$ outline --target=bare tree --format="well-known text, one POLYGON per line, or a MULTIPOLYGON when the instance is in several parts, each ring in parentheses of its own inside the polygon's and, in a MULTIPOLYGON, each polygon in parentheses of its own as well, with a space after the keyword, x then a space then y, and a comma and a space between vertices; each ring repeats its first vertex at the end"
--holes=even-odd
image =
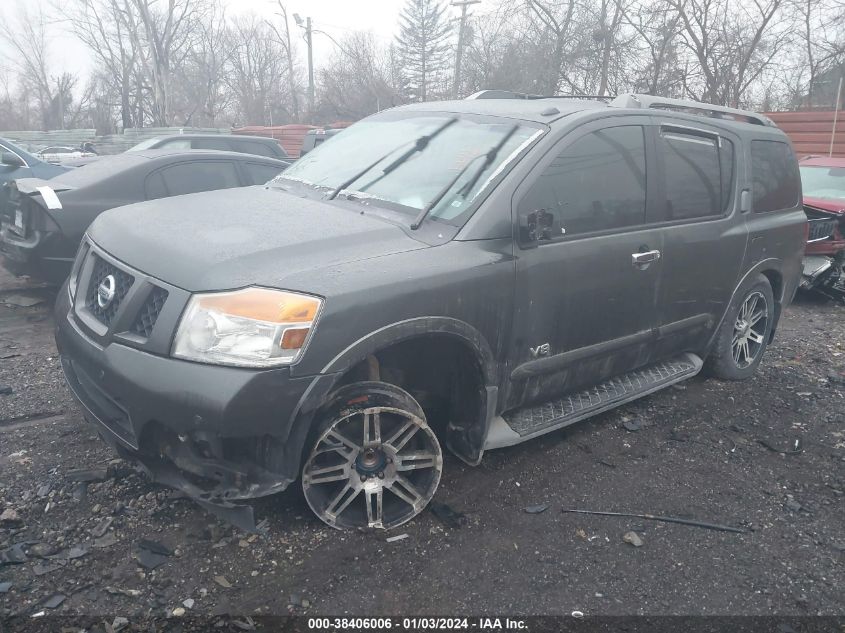
MULTIPOLYGON (((129 20, 126 15, 127 7, 121 0, 73 0, 70 4, 57 5, 74 33, 87 47, 99 64, 101 70, 98 87, 101 89, 107 86, 119 95, 121 124, 124 129, 136 125, 142 125, 143 121, 134 119, 133 115, 138 109, 138 100, 143 97, 134 90, 136 85, 135 76, 139 57, 138 38, 129 37, 128 30, 129 20)), ((99 95, 104 98, 106 93, 101 90, 99 95)))
POLYGON ((770 65, 783 49, 789 30, 774 20, 782 11, 785 0, 749 0, 739 5, 722 0, 668 0, 670 5, 679 15, 682 40, 694 57, 702 79, 699 87, 689 80, 684 86, 690 95, 703 101, 725 105, 738 106, 748 88, 770 65))
POLYGON ((128 33, 136 50, 143 51, 140 60, 146 78, 152 85, 151 109, 154 125, 168 126, 171 121, 171 82, 174 70, 187 56, 197 25, 204 19, 202 14, 206 6, 204 0, 164 0, 162 7, 159 0, 123 0, 125 9, 124 15, 128 26, 128 33))
POLYGON ((57 95, 65 96, 56 91, 55 79, 50 76, 48 69, 50 68, 47 21, 43 11, 32 12, 27 6, 22 5, 16 19, 3 19, 0 23, 0 36, 13 52, 16 65, 19 67, 18 79, 30 89, 26 92, 35 93, 41 126, 45 129, 61 126, 62 105, 61 99, 57 99, 57 95))
POLYGON ((300 121, 301 117, 301 110, 299 96, 301 87, 297 81, 297 77, 295 59, 295 52, 291 42, 290 30, 287 9, 282 0, 278 0, 277 4, 278 10, 276 14, 282 24, 278 25, 272 22, 268 22, 279 43, 284 51, 287 70, 288 90, 291 96, 292 112, 293 116, 296 121, 300 121))

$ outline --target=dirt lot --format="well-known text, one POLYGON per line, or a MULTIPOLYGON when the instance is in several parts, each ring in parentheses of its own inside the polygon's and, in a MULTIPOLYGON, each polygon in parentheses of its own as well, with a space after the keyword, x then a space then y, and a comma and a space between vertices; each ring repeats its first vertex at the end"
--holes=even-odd
POLYGON ((21 308, 12 279, 0 272, 0 394, 0 437, 0 509, 8 517, 0 526, 0 615, 30 615, 60 602, 50 613, 121 614, 130 618, 177 613, 305 614, 568 614, 575 610, 590 614, 845 614, 845 308, 804 299, 789 309, 758 376, 741 384, 698 378, 572 428, 519 447, 489 453, 477 469, 450 457, 436 500, 464 515, 455 527, 429 512, 393 533, 409 537, 388 544, 388 534, 344 534, 326 527, 310 515, 298 488, 256 504, 257 519, 267 521, 264 535, 241 534, 179 495, 154 486, 113 457, 77 413, 64 385, 52 338, 51 292, 25 294, 45 301, 21 308), (748 528, 741 534, 643 520, 562 513, 564 508, 622 511, 689 517, 748 528), (139 542, 152 539, 166 549, 154 571, 139 565, 139 542), (104 481, 81 484, 68 478, 73 470, 107 468, 104 481), (634 530, 644 543, 636 548, 621 537, 634 530), (543 513, 527 513, 526 506, 549 504, 543 513))

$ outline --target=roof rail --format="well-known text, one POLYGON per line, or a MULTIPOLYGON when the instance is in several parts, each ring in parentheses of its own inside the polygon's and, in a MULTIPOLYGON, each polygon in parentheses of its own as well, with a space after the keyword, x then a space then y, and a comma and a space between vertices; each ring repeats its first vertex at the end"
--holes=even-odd
POLYGON ((496 89, 489 89, 479 91, 465 98, 468 99, 521 99, 527 100, 550 99, 567 99, 600 100, 608 101, 614 98, 611 96, 589 95, 542 95, 523 93, 513 91, 496 89))
POLYGON ((775 123, 767 117, 755 112, 686 100, 666 98, 651 95, 637 94, 624 94, 618 96, 609 104, 614 107, 627 108, 648 108, 669 110, 701 115, 714 118, 731 119, 766 126, 776 127, 775 123))

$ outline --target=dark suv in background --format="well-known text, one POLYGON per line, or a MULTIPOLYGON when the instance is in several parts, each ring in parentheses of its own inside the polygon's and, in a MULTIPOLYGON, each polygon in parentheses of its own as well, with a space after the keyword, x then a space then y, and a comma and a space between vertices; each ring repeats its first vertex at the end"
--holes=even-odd
POLYGON ((797 163, 787 137, 762 115, 701 104, 628 94, 607 102, 562 98, 492 98, 483 92, 470 100, 409 105, 373 115, 309 153, 263 189, 230 190, 135 205, 105 213, 92 224, 57 304, 57 339, 68 384, 101 434, 122 456, 138 461, 155 480, 180 488, 204 503, 218 504, 275 493, 300 477, 307 503, 322 520, 335 527, 391 528, 410 519, 424 508, 439 486, 443 443, 468 464, 479 464, 484 451, 524 442, 696 375, 703 369, 722 379, 745 379, 755 372, 798 283, 807 231, 797 163))

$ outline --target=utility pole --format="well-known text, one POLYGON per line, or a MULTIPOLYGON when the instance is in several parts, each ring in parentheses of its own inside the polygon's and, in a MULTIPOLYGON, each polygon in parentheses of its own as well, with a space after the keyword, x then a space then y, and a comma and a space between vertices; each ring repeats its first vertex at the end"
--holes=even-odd
POLYGON ((308 97, 308 102, 309 116, 313 118, 315 105, 315 89, 314 78, 313 57, 312 34, 312 21, 311 17, 306 17, 304 21, 297 13, 294 13, 294 18, 298 26, 305 30, 305 38, 307 46, 308 78, 309 76, 308 97))
POLYGON ((453 98, 457 99, 459 96, 462 61, 464 42, 465 25, 467 16, 468 6, 480 3, 481 0, 453 0, 451 5, 461 7, 461 12, 458 41, 455 64, 453 94, 453 98))

